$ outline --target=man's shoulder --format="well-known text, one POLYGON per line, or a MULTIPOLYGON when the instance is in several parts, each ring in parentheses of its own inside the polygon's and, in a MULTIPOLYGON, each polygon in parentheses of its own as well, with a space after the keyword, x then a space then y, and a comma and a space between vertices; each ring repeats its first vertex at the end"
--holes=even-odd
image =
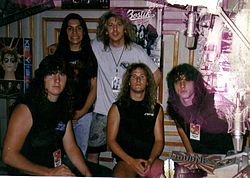
POLYGON ((100 40, 99 42, 96 38, 94 39, 92 39, 91 42, 92 48, 94 48, 98 47, 99 48, 103 48, 103 44, 100 40))
POLYGON ((146 53, 144 49, 142 48, 143 47, 134 42, 133 41, 130 45, 131 49, 134 50, 142 51, 142 52, 146 53))
POLYGON ((91 45, 95 45, 99 43, 99 41, 95 38, 93 39, 91 39, 91 45))
POLYGON ((132 53, 134 53, 132 54, 138 57, 143 58, 141 57, 145 58, 149 57, 146 52, 141 46, 136 43, 132 42, 134 43, 132 43, 126 48, 132 53))

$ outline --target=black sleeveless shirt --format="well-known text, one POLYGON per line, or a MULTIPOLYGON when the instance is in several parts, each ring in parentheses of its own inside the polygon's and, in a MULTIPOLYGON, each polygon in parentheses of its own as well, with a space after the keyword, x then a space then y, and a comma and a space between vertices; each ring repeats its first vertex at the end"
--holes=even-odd
POLYGON ((63 157, 64 152, 62 140, 66 130, 67 124, 70 118, 67 114, 67 110, 66 106, 59 106, 57 102, 51 102, 47 101, 45 107, 41 107, 38 103, 23 101, 23 104, 27 105, 32 115, 33 124, 30 131, 27 136, 21 152, 27 158, 31 161, 38 164, 48 167, 54 167, 54 159, 53 154, 56 150, 60 149, 63 157))
MULTIPOLYGON (((153 112, 150 112, 145 105, 145 101, 135 101, 130 99, 128 103, 124 104, 118 101, 113 104, 117 105, 120 115, 120 122, 119 129, 117 137, 117 141, 124 151, 132 157, 137 158, 148 159, 150 155, 155 140, 154 135, 154 129, 157 116, 159 112, 160 104, 156 103, 155 107, 153 112)), ((119 159, 115 154, 114 156, 119 160, 119 159)))

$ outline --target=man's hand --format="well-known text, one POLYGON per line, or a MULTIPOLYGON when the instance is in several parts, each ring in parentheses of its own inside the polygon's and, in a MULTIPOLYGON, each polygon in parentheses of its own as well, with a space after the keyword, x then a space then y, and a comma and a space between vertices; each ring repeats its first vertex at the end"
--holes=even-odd
POLYGON ((71 171, 66 165, 63 164, 59 166, 54 168, 51 168, 48 174, 48 176, 75 176, 71 171))
POLYGON ((77 122, 83 115, 80 111, 81 110, 77 110, 77 112, 76 110, 73 118, 72 117, 72 122, 73 124, 77 122))
POLYGON ((134 159, 133 163, 132 161, 131 167, 140 175, 143 176, 145 173, 146 169, 147 161, 143 159, 134 159))

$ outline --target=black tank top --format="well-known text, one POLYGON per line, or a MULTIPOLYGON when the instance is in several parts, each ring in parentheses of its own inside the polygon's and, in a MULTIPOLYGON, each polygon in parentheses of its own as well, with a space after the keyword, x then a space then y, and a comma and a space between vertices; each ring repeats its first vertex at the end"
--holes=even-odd
POLYGON ((61 148, 62 158, 64 153, 62 140, 65 133, 67 124, 70 117, 66 114, 67 109, 63 106, 59 107, 58 103, 48 102, 46 103, 46 107, 42 107, 37 103, 32 103, 23 101, 23 104, 27 105, 32 115, 33 123, 30 131, 25 141, 24 145, 22 149, 22 154, 27 158, 33 162, 47 167, 54 167, 54 158, 52 153, 61 148))
MULTIPOLYGON (((131 156, 135 158, 139 158, 148 159, 149 157, 155 140, 154 135, 154 128, 157 116, 160 108, 160 104, 156 103, 155 107, 153 112, 149 112, 143 101, 134 101, 131 98, 127 104, 123 104, 120 102, 115 102, 118 108, 120 115, 120 124, 118 133, 117 137, 117 141, 124 151, 131 156)), ((115 154, 114 156, 119 160, 119 159, 115 154)))

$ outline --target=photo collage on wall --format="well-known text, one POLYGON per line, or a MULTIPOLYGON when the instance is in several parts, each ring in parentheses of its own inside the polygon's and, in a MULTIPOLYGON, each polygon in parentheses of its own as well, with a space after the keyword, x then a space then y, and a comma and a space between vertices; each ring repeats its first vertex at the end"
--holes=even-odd
POLYGON ((161 50, 161 19, 162 9, 160 8, 133 8, 115 7, 117 8, 112 8, 112 10, 120 14, 124 17, 125 17, 133 23, 137 36, 136 42, 144 48, 147 53, 151 58, 157 65, 159 68, 160 66, 161 50))
POLYGON ((29 38, 24 38, 4 37, 0 37, 0 92, 0 96, 5 96, 18 95, 23 94, 28 87, 29 82, 32 76, 32 40, 29 38))

